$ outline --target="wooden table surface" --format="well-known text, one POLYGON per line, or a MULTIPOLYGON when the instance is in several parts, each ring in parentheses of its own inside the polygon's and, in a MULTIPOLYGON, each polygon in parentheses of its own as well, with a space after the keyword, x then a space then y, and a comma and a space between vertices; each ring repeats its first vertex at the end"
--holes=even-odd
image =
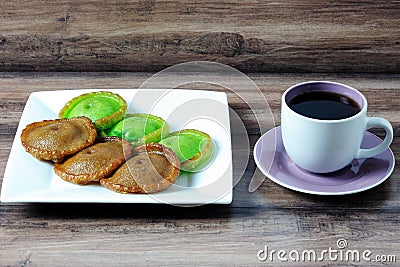
MULTIPOLYGON (((227 64, 247 73, 261 90, 271 107, 276 126, 280 120, 280 98, 283 91, 291 85, 308 80, 333 80, 353 86, 364 92, 369 101, 369 116, 383 116, 392 122, 395 137, 391 146, 398 164, 400 155, 400 20, 400 1, 316 1, 284 0, 280 1, 226 0, 203 1, 189 0, 124 0, 102 1, 61 0, 56 3, 34 1, 0 1, 0 173, 4 173, 14 136, 25 104, 30 93, 35 91, 89 88, 137 88, 148 78, 155 72, 178 63, 199 60, 214 61, 227 64)), ((260 261, 256 254, 267 246, 269 250, 299 251, 337 249, 337 242, 341 237, 347 241, 349 250, 372 251, 372 256, 395 255, 400 263, 399 223, 400 219, 400 170, 397 166, 390 178, 374 189, 353 195, 332 197, 308 195, 284 188, 267 179, 256 192, 250 193, 248 187, 256 167, 251 154, 246 172, 233 190, 233 203, 226 206, 209 205, 193 208, 181 208, 167 205, 109 204, 0 204, 0 266, 216 266, 290 265, 291 261, 260 261)), ((243 119, 252 147, 261 135, 253 112, 263 113, 265 108, 259 98, 243 87, 239 93, 250 99, 250 106, 228 90, 229 106, 243 119)), ((297 265, 382 265, 377 262, 351 262, 326 260, 318 262, 297 262, 297 265)), ((218 86, 192 84, 187 86, 195 89, 222 90, 218 86)), ((244 160, 234 153, 233 158, 235 172, 235 162, 244 160)), ((383 138, 383 131, 373 129, 374 133, 383 138)))
MULTIPOLYGON (((375 255, 396 255, 398 265, 400 261, 400 240, 399 235, 400 213, 400 170, 397 166, 387 181, 373 189, 358 194, 343 196, 317 196, 295 192, 282 187, 267 179, 256 192, 250 193, 248 188, 252 174, 256 168, 254 162, 250 157, 247 171, 233 190, 233 201, 231 205, 209 205, 192 208, 184 208, 165 205, 117 204, 24 204, 0 203, 0 266, 198 266, 220 265, 224 266, 287 265, 293 261, 281 262, 275 257, 273 261, 260 261, 256 254, 267 246, 269 250, 301 251, 308 250, 320 251, 338 248, 336 243, 341 237, 347 241, 347 249, 361 251, 369 250, 375 255)), ((137 88, 152 74, 144 73, 4 73, 0 74, 0 173, 4 173, 8 157, 21 114, 29 94, 34 91, 88 88, 137 88)), ((258 85, 270 105, 277 126, 279 122, 280 97, 283 91, 291 85, 308 80, 330 80, 344 83, 360 89, 369 100, 369 115, 386 117, 394 127, 394 139, 391 147, 399 165, 400 145, 400 76, 379 74, 249 74, 250 78, 258 85)), ((251 147, 259 137, 260 133, 251 110, 233 93, 227 90, 230 107, 242 118, 250 135, 251 147)), ((297 262, 298 265, 381 265, 376 262, 351 262, 329 260, 327 256, 323 262, 297 262)), ((194 84, 185 86, 199 89, 217 89, 210 85, 194 84)), ((253 104, 257 104, 261 99, 252 98, 253 104)), ((382 137, 382 131, 374 130, 375 134, 382 137)))
POLYGON ((59 0, 56 4, 45 1, 33 0, 29 1, 0 1, 0 71, 158 71, 174 64, 196 60, 217 61, 247 72, 307 72, 400 73, 400 2, 383 0, 343 1, 263 0, 218 0, 208 1, 186 0, 120 0, 104 1, 82 0, 59 0))

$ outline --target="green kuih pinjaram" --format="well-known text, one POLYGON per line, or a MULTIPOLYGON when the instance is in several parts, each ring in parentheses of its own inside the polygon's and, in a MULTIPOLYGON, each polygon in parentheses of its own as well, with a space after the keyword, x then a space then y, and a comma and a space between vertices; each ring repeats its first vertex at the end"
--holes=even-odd
POLYGON ((198 130, 192 129, 183 129, 185 130, 177 131, 172 133, 166 138, 160 141, 160 144, 170 148, 177 154, 178 158, 181 163, 180 169, 184 171, 191 172, 196 172, 204 170, 210 163, 214 159, 216 152, 216 147, 210 136, 208 134, 198 130))
POLYGON ((138 113, 134 114, 126 114, 127 110, 127 105, 125 100, 117 94, 105 91, 99 91, 90 93, 83 94, 72 99, 62 108, 59 114, 59 118, 71 118, 80 116, 84 116, 91 119, 96 129, 99 136, 116 136, 124 139, 130 142, 134 147, 150 143, 159 143, 172 149, 176 154, 180 162, 180 170, 188 172, 198 172, 204 170, 214 158, 216 154, 216 147, 212 139, 208 134, 198 130, 192 129, 186 129, 179 131, 169 133, 170 128, 168 123, 160 117, 149 114, 138 113))
POLYGON ((135 114, 127 114, 124 119, 120 121, 113 126, 109 129, 103 132, 107 136, 117 136, 125 139, 129 141, 134 146, 138 146, 144 144, 151 143, 155 143, 168 136, 169 132, 169 126, 167 122, 161 118, 150 114, 145 114, 137 113, 135 114))
POLYGON ((71 118, 81 116, 87 117, 91 119, 97 131, 100 132, 111 127, 124 118, 127 110, 127 105, 125 100, 117 94, 104 91, 99 91, 97 92, 87 93, 76 97, 69 101, 61 110, 59 114, 59 118, 71 118))

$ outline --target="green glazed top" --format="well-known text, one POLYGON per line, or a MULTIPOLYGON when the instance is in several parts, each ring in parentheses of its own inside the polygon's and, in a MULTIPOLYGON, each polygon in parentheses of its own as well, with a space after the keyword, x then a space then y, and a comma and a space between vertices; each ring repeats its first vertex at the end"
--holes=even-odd
POLYGON ((161 144, 172 149, 176 154, 178 158, 181 163, 181 170, 192 172, 200 171, 206 167, 211 162, 214 157, 216 152, 216 148, 210 136, 207 134, 198 130, 192 129, 183 130, 171 133, 168 137, 160 141, 160 145, 161 144))
POLYGON ((198 154, 198 153, 204 149, 206 142, 204 141, 210 138, 197 133, 190 131, 184 131, 186 132, 181 132, 177 135, 173 135, 168 137, 160 142, 163 145, 171 148, 177 155, 180 162, 183 162, 192 158, 198 154))
POLYGON ((84 99, 76 104, 70 111, 65 114, 66 117, 75 117, 84 114, 88 117, 93 121, 97 121, 99 119, 110 115, 121 108, 121 104, 117 101, 111 98, 106 97, 102 96, 98 96, 90 99, 84 99))
POLYGON ((60 118, 70 118, 80 116, 85 116, 91 119, 95 123, 96 129, 105 129, 110 127, 117 122, 122 119, 126 112, 127 107, 124 99, 118 95, 113 93, 109 92, 100 91, 81 95, 72 99, 72 100, 68 102, 60 112, 60 118))
POLYGON ((134 146, 147 143, 154 142, 159 142, 163 137, 168 135, 169 131, 169 127, 167 123, 162 118, 149 114, 142 114, 138 113, 136 114, 127 114, 125 118, 116 124, 111 128, 105 132, 105 135, 110 136, 117 136, 125 139, 132 143, 134 146))

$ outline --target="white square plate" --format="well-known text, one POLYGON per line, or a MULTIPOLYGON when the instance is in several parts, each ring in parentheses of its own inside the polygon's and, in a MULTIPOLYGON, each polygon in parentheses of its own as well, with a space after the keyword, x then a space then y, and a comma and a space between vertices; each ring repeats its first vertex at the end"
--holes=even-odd
POLYGON ((18 127, 4 175, 1 193, 1 202, 62 202, 95 203, 162 203, 187 205, 206 204, 228 204, 232 202, 232 157, 229 112, 227 95, 222 92, 195 90, 169 89, 106 89, 122 96, 128 103, 128 113, 149 113, 164 118, 169 124, 172 131, 188 128, 197 129, 208 133, 214 141, 217 147, 217 154, 211 165, 204 171, 192 174, 181 173, 175 184, 163 191, 155 194, 122 194, 116 193, 96 184, 81 186, 66 182, 60 178, 54 173, 53 164, 37 160, 25 151, 21 143, 20 136, 22 131, 28 124, 38 121, 57 118, 59 111, 67 101, 81 94, 100 90, 80 90, 46 91, 32 93, 27 102, 18 127))

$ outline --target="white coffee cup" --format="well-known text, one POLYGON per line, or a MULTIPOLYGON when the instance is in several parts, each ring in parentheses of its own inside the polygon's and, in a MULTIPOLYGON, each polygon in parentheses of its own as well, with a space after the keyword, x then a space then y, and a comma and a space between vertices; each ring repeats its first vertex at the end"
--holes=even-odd
POLYGON ((349 86, 339 83, 324 81, 312 81, 295 85, 286 90, 282 97, 281 120, 282 137, 284 146, 287 153, 296 165, 308 171, 316 173, 327 173, 339 170, 347 165, 354 159, 369 158, 379 154, 388 148, 392 141, 393 137, 393 129, 390 123, 385 119, 378 117, 367 117, 367 101, 364 95, 357 90, 349 86), (357 114, 347 118, 330 120, 307 117, 296 112, 289 106, 289 101, 294 97, 309 91, 332 92, 343 95, 355 101, 361 109, 357 114), (365 131, 374 127, 378 127, 383 128, 386 132, 386 136, 383 142, 377 146, 369 149, 362 149, 360 148, 363 137, 365 131))

